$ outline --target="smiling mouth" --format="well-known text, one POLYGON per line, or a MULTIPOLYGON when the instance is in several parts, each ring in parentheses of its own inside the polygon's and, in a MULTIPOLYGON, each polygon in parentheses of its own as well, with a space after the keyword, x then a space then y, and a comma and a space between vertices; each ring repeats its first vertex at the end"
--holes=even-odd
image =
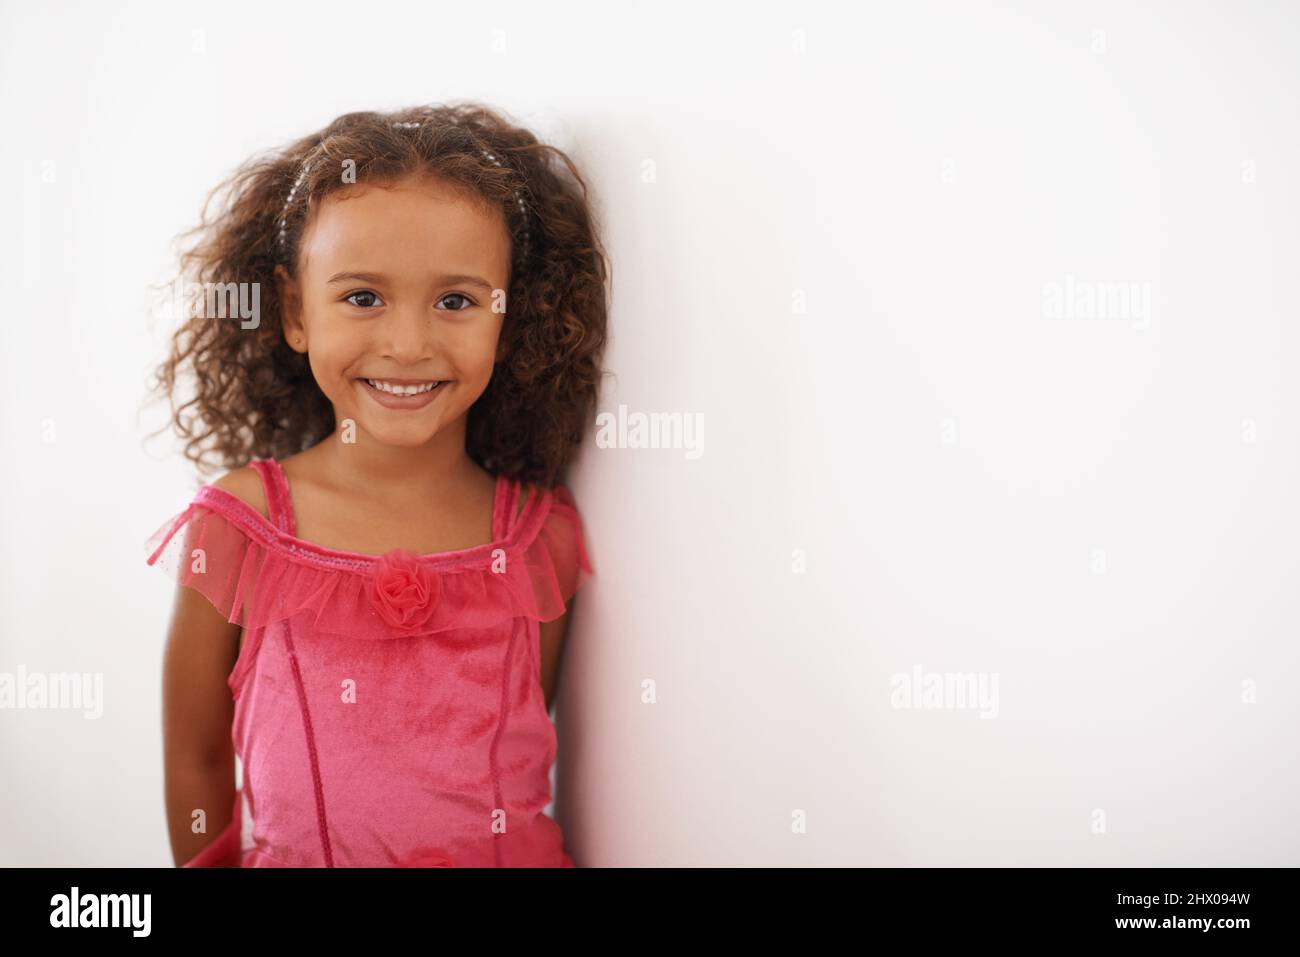
POLYGON ((432 391, 447 380, 400 380, 363 378, 359 381, 364 382, 374 390, 399 397, 420 395, 432 391))
POLYGON ((453 383, 449 380, 374 379, 361 377, 355 380, 371 401, 386 409, 401 411, 414 411, 423 409, 433 404, 445 388, 453 383))

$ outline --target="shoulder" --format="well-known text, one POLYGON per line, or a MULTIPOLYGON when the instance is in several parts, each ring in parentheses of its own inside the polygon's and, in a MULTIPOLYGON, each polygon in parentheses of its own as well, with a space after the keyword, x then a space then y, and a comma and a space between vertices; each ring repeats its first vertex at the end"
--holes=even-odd
POLYGON ((240 499, 255 509, 264 517, 268 517, 266 498, 263 484, 260 473, 251 466, 246 466, 227 473, 209 484, 222 489, 240 499))

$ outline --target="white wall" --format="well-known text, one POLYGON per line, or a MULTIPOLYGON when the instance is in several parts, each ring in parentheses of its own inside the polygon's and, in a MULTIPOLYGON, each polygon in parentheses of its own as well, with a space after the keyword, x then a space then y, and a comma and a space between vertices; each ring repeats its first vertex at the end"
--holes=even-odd
POLYGON ((1294 282, 1297 253, 1297 13, 1282 4, 888 4, 853 13, 840 3, 579 6, 566 18, 524 2, 478 7, 223 4, 80 4, 76 16, 34 3, 0 6, 0 249, 4 468, 0 482, 0 668, 103 673, 106 713, 97 721, 60 711, 0 711, 0 865, 170 864, 162 802, 159 669, 171 584, 143 563, 143 539, 193 494, 192 476, 168 440, 140 443, 160 414, 137 410, 168 330, 149 316, 149 284, 166 278, 175 234, 192 224, 206 190, 250 153, 288 141, 347 111, 476 96, 515 112, 583 163, 599 196, 615 273, 611 376, 600 408, 703 416, 703 451, 586 447, 572 478, 598 574, 580 598, 562 675, 558 812, 581 865, 1300 864, 1296 804, 1300 434, 1294 282), (996 676, 996 708, 899 709, 892 676, 925 673, 996 676), (1134 283, 1151 307, 1138 315, 1052 315, 1047 290, 1074 283, 1134 283))

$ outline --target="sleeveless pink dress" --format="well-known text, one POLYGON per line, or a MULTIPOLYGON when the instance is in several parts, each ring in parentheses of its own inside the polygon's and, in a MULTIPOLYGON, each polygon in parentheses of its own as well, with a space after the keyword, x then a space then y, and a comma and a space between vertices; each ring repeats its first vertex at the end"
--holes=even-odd
POLYGON ((542 811, 552 800, 549 776, 557 742, 540 683, 539 622, 555 619, 591 571, 576 505, 566 486, 546 489, 497 476, 492 544, 423 556, 395 550, 381 557, 333 550, 297 538, 288 483, 278 461, 252 461, 264 481, 269 519, 224 489, 205 484, 187 507, 150 537, 148 561, 205 595, 229 621, 245 628, 244 644, 227 682, 235 701, 232 739, 243 770, 230 825, 185 866, 572 867, 558 824, 542 811))

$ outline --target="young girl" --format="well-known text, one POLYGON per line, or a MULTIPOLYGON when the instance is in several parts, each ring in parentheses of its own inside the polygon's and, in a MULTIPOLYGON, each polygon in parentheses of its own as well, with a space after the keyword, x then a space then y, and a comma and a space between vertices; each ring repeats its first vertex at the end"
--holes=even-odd
POLYGON ((198 226, 199 241, 182 255, 182 269, 205 294, 206 308, 189 309, 156 384, 171 399, 172 421, 197 467, 230 469, 150 538, 148 560, 177 577, 178 587, 164 658, 166 800, 173 854, 185 866, 572 866, 558 826, 546 813, 556 741, 549 713, 571 597, 591 570, 577 508, 561 477, 593 410, 606 331, 607 266, 581 177, 568 157, 484 106, 459 104, 389 113, 354 113, 234 173, 223 208, 198 226), (179 404, 177 386, 184 378, 192 388, 179 404), (244 772, 236 791, 234 755, 244 772))

